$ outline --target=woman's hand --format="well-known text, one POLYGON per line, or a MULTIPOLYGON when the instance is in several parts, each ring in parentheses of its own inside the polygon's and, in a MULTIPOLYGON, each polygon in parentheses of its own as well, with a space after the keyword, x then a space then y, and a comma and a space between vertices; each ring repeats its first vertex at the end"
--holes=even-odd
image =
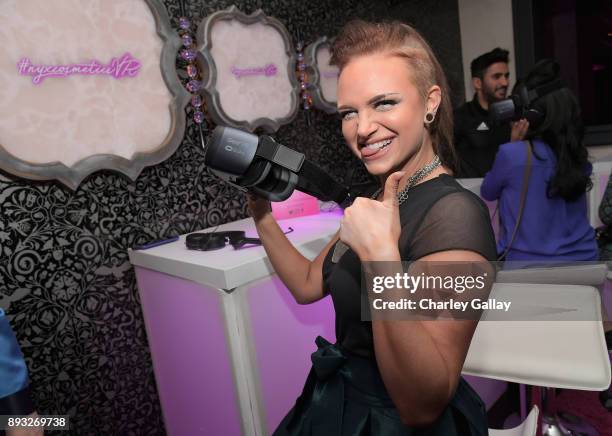
POLYGON ((524 139, 529 127, 529 121, 523 118, 515 122, 511 123, 511 142, 520 141, 524 139))
POLYGON ((398 242, 401 230, 397 194, 399 182, 405 172, 396 172, 387 177, 382 201, 358 197, 351 206, 345 209, 340 229, 340 239, 352 248, 362 261, 372 261, 399 260, 398 242))
POLYGON ((248 210, 250 214, 256 222, 260 220, 264 217, 271 212, 271 205, 270 201, 250 191, 246 193, 248 210))

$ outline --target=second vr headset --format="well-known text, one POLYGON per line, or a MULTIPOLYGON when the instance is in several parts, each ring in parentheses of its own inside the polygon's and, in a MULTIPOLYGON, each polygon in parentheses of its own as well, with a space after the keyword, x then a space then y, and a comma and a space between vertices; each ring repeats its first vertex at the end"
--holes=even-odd
POLYGON ((516 121, 523 118, 527 119, 531 126, 538 125, 543 119, 545 115, 532 106, 534 102, 545 95, 567 86, 558 76, 559 66, 550 60, 546 59, 537 63, 533 70, 536 71, 540 67, 548 67, 550 63, 555 69, 555 78, 532 88, 528 88, 524 82, 517 84, 512 95, 508 98, 494 103, 489 106, 489 111, 491 119, 498 122, 516 121))
POLYGON ((216 126, 211 138, 205 148, 205 164, 214 175, 244 191, 251 191, 271 201, 282 201, 287 199, 295 189, 311 195, 323 201, 333 201, 344 207, 351 200, 348 189, 337 182, 321 169, 306 159, 305 155, 276 142, 273 138, 265 135, 259 136, 231 127, 216 126))

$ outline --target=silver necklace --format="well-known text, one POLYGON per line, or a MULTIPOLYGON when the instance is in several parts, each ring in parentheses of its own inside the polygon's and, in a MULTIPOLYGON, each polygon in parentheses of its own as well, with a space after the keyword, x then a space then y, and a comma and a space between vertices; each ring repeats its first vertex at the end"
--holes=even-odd
MULTIPOLYGON (((408 197, 408 191, 413 187, 420 181, 425 177, 432 173, 434 169, 435 169, 441 165, 441 161, 438 155, 434 155, 434 159, 432 161, 421 168, 412 175, 409 178, 405 187, 401 191, 397 193, 398 203, 400 206, 408 197)), ((371 199, 376 199, 382 190, 382 188, 378 188, 376 192, 372 195, 371 199)))
MULTIPOLYGON (((429 163, 420 169, 411 176, 409 178, 406 187, 400 191, 397 195, 399 206, 408 198, 408 191, 417 183, 429 174, 441 164, 440 158, 436 155, 434 155, 434 159, 429 163)), ((345 252, 347 251, 349 247, 341 241, 338 241, 335 246, 332 256, 332 263, 337 263, 345 252)), ((371 199, 376 199, 382 190, 382 188, 378 188, 378 190, 372 195, 371 199)))

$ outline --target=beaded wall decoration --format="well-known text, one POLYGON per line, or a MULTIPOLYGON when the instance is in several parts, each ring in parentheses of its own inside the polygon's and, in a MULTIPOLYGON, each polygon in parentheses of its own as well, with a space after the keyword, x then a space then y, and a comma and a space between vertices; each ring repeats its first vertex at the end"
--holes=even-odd
POLYGON ((185 77, 184 85, 191 95, 190 108, 191 115, 193 120, 200 128, 205 130, 207 126, 205 114, 205 103, 200 94, 202 86, 202 74, 196 61, 197 57, 197 51, 193 34, 191 30, 191 22, 185 15, 184 2, 181 2, 181 11, 182 15, 179 19, 179 28, 178 32, 181 39, 182 47, 179 53, 179 57, 183 63, 182 67, 185 77))
POLYGON ((311 94, 309 90, 310 87, 309 80, 308 66, 305 61, 305 56, 303 51, 304 47, 304 43, 298 31, 298 40, 296 44, 296 56, 297 60, 296 67, 296 73, 300 86, 300 102, 306 118, 306 122, 310 127, 310 110, 313 103, 311 94))

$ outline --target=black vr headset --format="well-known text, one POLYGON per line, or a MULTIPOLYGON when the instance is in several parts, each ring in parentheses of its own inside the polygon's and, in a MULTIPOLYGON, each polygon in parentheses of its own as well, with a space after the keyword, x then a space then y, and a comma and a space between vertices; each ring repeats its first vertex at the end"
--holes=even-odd
POLYGON ((282 201, 287 199, 296 189, 316 197, 323 201, 333 201, 341 205, 350 201, 348 189, 337 182, 313 163, 305 159, 304 155, 278 143, 268 136, 258 136, 235 128, 218 126, 214 130, 211 138, 205 148, 205 164, 214 175, 243 191, 251 191, 271 201, 282 201))
POLYGON ((523 118, 527 119, 532 127, 537 126, 544 118, 545 114, 532 107, 532 104, 541 97, 553 91, 566 87, 565 83, 558 77, 559 66, 553 61, 546 59, 536 64, 531 74, 537 72, 539 68, 553 68, 556 77, 551 80, 532 88, 528 88, 524 81, 516 86, 512 95, 508 98, 494 103, 489 106, 489 113, 492 120, 501 123, 511 121, 516 121, 523 118))

